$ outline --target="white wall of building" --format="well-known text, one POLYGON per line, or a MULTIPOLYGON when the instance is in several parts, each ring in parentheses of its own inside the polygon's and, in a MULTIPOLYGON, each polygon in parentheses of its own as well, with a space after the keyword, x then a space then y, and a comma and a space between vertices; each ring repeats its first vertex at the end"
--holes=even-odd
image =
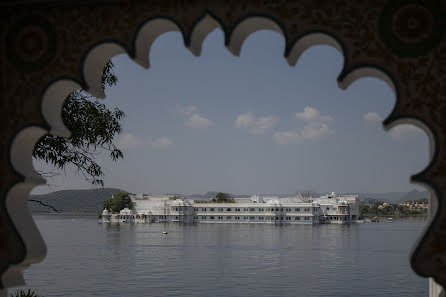
POLYGON ((250 198, 235 198, 236 203, 196 203, 192 200, 184 199, 173 200, 166 196, 156 196, 136 195, 131 197, 133 204, 134 222, 171 222, 194 223, 257 223, 280 224, 306 224, 331 223, 349 223, 359 218, 359 204, 356 196, 336 196, 334 193, 316 198, 288 197, 284 198, 274 197, 264 197, 254 196, 250 198))

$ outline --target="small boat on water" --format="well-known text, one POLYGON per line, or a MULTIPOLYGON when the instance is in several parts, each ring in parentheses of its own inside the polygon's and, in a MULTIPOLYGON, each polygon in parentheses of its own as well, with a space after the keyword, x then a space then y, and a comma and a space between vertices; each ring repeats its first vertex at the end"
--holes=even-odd
POLYGON ((393 218, 389 217, 388 219, 387 217, 387 223, 392 223, 393 222, 393 218))

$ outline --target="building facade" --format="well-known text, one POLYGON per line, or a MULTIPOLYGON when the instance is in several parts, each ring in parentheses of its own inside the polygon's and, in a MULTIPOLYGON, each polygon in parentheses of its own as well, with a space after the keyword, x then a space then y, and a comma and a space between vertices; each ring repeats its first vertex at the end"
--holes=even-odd
POLYGON ((216 203, 199 201, 195 202, 193 199, 181 198, 176 199, 166 196, 132 195, 133 210, 124 209, 120 214, 112 214, 105 210, 100 221, 105 222, 135 222, 146 223, 165 222, 188 223, 263 223, 280 225, 287 224, 314 224, 329 223, 344 224, 356 222, 359 217, 359 203, 356 195, 344 195, 338 196, 334 193, 316 198, 290 197, 283 198, 275 197, 265 197, 253 196, 249 198, 234 198, 234 203, 216 203))

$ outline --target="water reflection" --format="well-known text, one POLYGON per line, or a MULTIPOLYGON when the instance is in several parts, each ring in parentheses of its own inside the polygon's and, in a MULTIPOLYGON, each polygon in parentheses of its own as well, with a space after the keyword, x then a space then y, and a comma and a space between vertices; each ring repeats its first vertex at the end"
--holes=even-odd
POLYGON ((375 223, 350 225, 290 226, 277 226, 254 224, 207 224, 189 225, 167 224, 97 224, 96 218, 59 218, 37 217, 37 222, 48 245, 48 257, 42 264, 33 266, 25 275, 28 282, 28 288, 37 289, 39 294, 46 297, 59 296, 62 291, 64 296, 199 296, 411 296, 426 296, 428 291, 427 280, 416 276, 410 269, 408 259, 409 249, 423 228, 425 221, 418 219, 399 219, 391 223, 375 223))

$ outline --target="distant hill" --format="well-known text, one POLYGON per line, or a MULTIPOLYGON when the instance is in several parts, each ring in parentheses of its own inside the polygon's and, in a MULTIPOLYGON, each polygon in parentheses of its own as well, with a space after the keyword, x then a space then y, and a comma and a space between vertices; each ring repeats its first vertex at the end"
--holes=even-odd
MULTIPOLYGON (((104 199, 118 192, 127 192, 122 190, 113 188, 97 188, 99 189, 79 190, 64 190, 42 195, 31 195, 29 199, 34 199, 50 205, 62 212, 69 213, 96 213, 102 210, 102 203, 104 199)), ((42 213, 55 212, 49 208, 34 202, 28 202, 28 205, 32 213, 42 213)))
POLYGON ((423 198, 429 198, 430 196, 430 195, 429 191, 419 191, 415 189, 405 194, 399 201, 400 203, 404 203, 406 201, 411 200, 415 200, 423 198))
POLYGON ((377 193, 356 193, 359 197, 360 200, 369 201, 373 202, 374 201, 393 203, 400 203, 404 202, 408 200, 415 200, 421 198, 429 198, 429 191, 419 191, 415 189, 409 192, 399 192, 377 193))

